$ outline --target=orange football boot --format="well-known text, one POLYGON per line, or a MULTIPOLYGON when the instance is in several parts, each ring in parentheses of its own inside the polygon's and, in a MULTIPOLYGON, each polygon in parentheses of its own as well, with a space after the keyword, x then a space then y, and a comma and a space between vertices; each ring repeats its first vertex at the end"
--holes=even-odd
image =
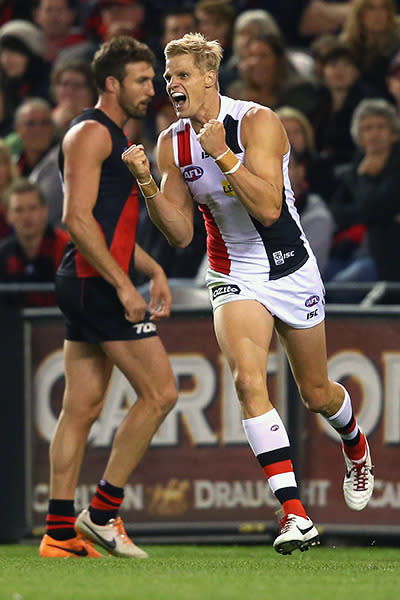
POLYGON ((39 553, 41 557, 52 558, 104 558, 104 555, 95 550, 91 542, 79 534, 74 538, 61 541, 53 539, 49 534, 45 534, 40 544, 39 553))

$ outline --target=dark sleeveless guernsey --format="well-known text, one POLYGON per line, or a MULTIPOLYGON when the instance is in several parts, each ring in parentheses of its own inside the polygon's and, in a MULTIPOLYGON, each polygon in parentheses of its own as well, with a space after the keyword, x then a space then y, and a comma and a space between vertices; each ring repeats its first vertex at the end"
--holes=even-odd
MULTIPOLYGON (((93 210, 93 214, 103 233, 107 245, 113 257, 127 274, 132 278, 134 269, 134 258, 135 238, 139 215, 139 209, 138 186, 133 176, 122 160, 121 155, 128 146, 128 141, 123 131, 101 110, 95 108, 86 109, 76 118, 72 121, 71 126, 86 120, 97 121, 106 127, 110 133, 112 140, 112 151, 103 163, 100 178, 98 196, 93 210)), ((99 277, 98 273, 85 259, 72 242, 67 247, 57 275, 82 278, 87 277, 99 277)), ((61 147, 59 155, 59 166, 62 178, 64 170, 64 157, 61 147)))

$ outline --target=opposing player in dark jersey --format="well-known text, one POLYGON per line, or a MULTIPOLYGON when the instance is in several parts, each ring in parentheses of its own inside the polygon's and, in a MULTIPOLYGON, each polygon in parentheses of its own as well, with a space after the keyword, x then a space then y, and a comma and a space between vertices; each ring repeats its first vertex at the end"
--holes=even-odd
POLYGON ((283 422, 269 400, 266 383, 269 346, 275 328, 287 353, 302 398, 309 409, 324 416, 342 438, 346 470, 344 485, 345 500, 351 509, 362 510, 372 494, 374 480, 368 444, 354 417, 349 393, 341 386, 328 378, 324 320, 324 290, 315 259, 300 224, 288 175, 290 149, 286 134, 277 116, 267 108, 251 102, 236 101, 218 94, 218 70, 222 52, 218 43, 208 41, 199 34, 190 34, 167 44, 165 78, 168 92, 179 120, 159 136, 158 158, 162 179, 161 192, 151 177, 148 162, 142 146, 133 147, 124 152, 123 158, 137 178, 145 196, 150 217, 172 244, 185 248, 192 239, 194 200, 203 212, 208 238, 207 242, 209 265, 207 280, 214 312, 214 324, 218 342, 229 363, 242 409, 243 425, 249 442, 284 513, 279 534, 274 543, 275 550, 287 555, 297 548, 303 550, 319 542, 317 530, 308 516, 300 499, 290 454, 290 444, 283 422))
POLYGON ((174 377, 164 348, 157 334, 155 321, 169 315, 171 298, 165 274, 159 265, 134 242, 139 213, 137 185, 131 173, 120 158, 128 143, 122 129, 128 118, 143 118, 154 93, 152 81, 154 56, 148 47, 129 37, 117 37, 104 44, 95 55, 93 67, 100 96, 95 108, 86 110, 72 124, 63 141, 59 162, 65 185, 63 220, 72 238, 58 271, 56 283, 57 299, 66 321, 66 338, 64 350, 66 384, 62 410, 50 448, 50 495, 47 530, 40 547, 41 557, 101 557, 91 542, 95 542, 117 557, 146 558, 147 554, 135 545, 126 534, 118 510, 123 499, 123 489, 132 471, 141 459, 158 427, 176 401, 177 395, 174 377), (116 431, 110 457, 89 508, 82 511, 75 522, 74 496, 89 430, 101 411, 113 365, 117 365, 136 391, 137 399, 116 431), (131 281, 134 268, 140 271, 150 279, 151 298, 149 308, 131 281))

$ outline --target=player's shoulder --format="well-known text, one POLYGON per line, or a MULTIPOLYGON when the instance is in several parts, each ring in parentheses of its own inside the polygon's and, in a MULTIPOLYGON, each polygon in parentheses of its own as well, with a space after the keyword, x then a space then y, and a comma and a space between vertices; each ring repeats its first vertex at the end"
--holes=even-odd
POLYGON ((172 143, 174 132, 176 129, 177 122, 175 122, 171 124, 159 134, 158 143, 158 145, 159 149, 164 150, 168 148, 172 148, 172 143))
POLYGON ((257 140, 266 139, 273 140, 274 144, 278 144, 284 154, 288 148, 287 134, 277 114, 271 109, 264 106, 258 105, 250 108, 243 117, 242 124, 242 139, 245 146, 247 146, 247 141, 252 140, 257 140))
POLYGON ((72 151, 75 152, 80 149, 86 152, 89 148, 94 152, 104 152, 105 154, 109 153, 109 147, 112 143, 111 135, 107 127, 98 121, 89 119, 75 124, 68 131, 64 137, 62 144, 64 152, 72 151))
POLYGON ((102 137, 110 135, 108 129, 105 125, 98 121, 93 119, 86 119, 88 120, 81 121, 73 125, 67 132, 63 140, 73 140, 77 138, 96 137, 102 137))
POLYGON ((244 124, 249 123, 256 126, 263 124, 281 127, 280 120, 276 113, 268 107, 260 105, 254 105, 249 108, 244 115, 243 118, 244 124))

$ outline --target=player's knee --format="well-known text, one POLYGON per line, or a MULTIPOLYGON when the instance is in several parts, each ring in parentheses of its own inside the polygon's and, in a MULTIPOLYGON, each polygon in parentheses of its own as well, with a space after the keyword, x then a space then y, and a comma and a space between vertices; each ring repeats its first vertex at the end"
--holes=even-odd
POLYGON ((303 386, 300 390, 300 392, 303 402, 308 409, 313 412, 318 413, 325 413, 328 409, 330 401, 329 394, 329 390, 324 386, 303 386))
POLYGON ((243 369, 238 369, 233 375, 235 386, 239 399, 241 403, 247 403, 257 396, 259 391, 263 386, 263 381, 260 375, 256 372, 243 369))
POLYGON ((175 385, 175 382, 171 382, 171 383, 164 387, 161 393, 157 396, 156 401, 156 405, 161 417, 165 417, 174 407, 177 401, 178 397, 178 392, 175 385))
POLYGON ((102 399, 99 401, 87 402, 83 403, 78 406, 71 407, 67 406, 63 410, 65 417, 72 421, 79 427, 86 428, 90 428, 93 424, 99 417, 101 413, 102 407, 102 399))

